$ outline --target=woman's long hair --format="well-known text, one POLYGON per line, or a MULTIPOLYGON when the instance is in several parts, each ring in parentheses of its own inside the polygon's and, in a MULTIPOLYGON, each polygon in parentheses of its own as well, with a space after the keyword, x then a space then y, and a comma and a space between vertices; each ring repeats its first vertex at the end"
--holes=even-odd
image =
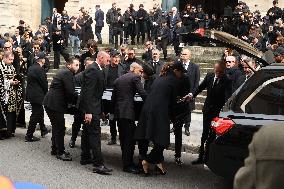
POLYGON ((172 72, 172 67, 174 63, 175 62, 169 62, 165 64, 164 65, 161 70, 159 75, 160 77, 164 76, 168 76, 166 75, 170 72, 172 72))

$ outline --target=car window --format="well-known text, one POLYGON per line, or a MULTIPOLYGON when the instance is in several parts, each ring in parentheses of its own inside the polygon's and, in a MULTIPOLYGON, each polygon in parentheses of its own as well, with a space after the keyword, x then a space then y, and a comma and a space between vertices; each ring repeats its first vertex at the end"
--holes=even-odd
POLYGON ((245 112, 249 114, 257 114, 278 115, 284 115, 284 80, 282 79, 283 80, 276 81, 264 86, 259 90, 261 91, 255 91, 258 93, 246 104, 245 108, 245 112))

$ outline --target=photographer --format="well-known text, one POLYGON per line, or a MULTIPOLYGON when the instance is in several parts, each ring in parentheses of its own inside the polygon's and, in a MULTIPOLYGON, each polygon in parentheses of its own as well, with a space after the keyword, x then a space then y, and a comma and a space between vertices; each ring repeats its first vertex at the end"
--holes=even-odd
POLYGON ((63 44, 64 44, 64 40, 65 40, 61 33, 61 30, 58 28, 56 28, 55 31, 52 36, 53 43, 54 57, 54 69, 59 69, 60 61, 60 54, 64 57, 65 61, 68 61, 69 57, 69 55, 66 50, 63 44))
POLYGON ((70 30, 69 25, 70 19, 68 15, 66 10, 63 10, 62 12, 62 16, 61 25, 62 35, 64 39, 64 45, 67 49, 68 45, 69 31, 69 28, 70 30))

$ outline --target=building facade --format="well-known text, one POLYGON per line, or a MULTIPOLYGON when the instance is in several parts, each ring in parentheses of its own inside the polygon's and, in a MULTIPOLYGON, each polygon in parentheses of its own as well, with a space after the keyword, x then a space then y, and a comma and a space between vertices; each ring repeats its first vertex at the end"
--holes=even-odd
MULTIPOLYGON (((95 0, 97 1, 91 0, 0 0, 0 33, 9 32, 13 33, 14 30, 18 25, 19 20, 25 20, 34 30, 39 26, 46 16, 51 16, 52 8, 55 7, 60 11, 64 9, 67 10, 69 15, 77 15, 80 7, 84 7, 88 10, 89 9, 92 16, 94 17, 95 5, 100 4, 102 10, 106 13, 109 8, 111 8, 111 3, 116 2, 118 7, 122 9, 122 12, 124 12, 130 3, 134 4, 136 10, 140 4, 143 4, 145 9, 148 10, 152 8, 154 3, 158 3, 162 6, 163 10, 168 10, 172 7, 175 6, 182 10, 186 3, 196 4, 201 4, 205 7, 205 11, 210 13, 215 12, 222 14, 223 10, 225 6, 233 6, 237 4, 238 0, 170 0, 95 0)), ((264 15, 268 9, 272 6, 272 0, 243 0, 250 6, 251 10, 260 10, 264 15)), ((102 32, 104 41, 109 41, 107 40, 108 34, 108 27, 104 27, 102 32)), ((280 7, 284 8, 284 1, 280 0, 279 3, 280 7)))

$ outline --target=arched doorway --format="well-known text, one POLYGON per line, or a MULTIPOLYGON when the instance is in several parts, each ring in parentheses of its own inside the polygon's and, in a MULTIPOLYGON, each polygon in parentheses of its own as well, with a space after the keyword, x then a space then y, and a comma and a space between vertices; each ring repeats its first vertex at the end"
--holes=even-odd
POLYGON ((61 13, 62 13, 63 9, 64 11, 65 3, 69 1, 67 0, 54 0, 54 8, 57 8, 58 12, 61 13))
POLYGON ((52 10, 53 8, 57 8, 58 12, 60 13, 64 10, 65 4, 65 3, 69 1, 67 0, 41 0, 41 21, 43 22, 45 18, 52 15, 52 10))

